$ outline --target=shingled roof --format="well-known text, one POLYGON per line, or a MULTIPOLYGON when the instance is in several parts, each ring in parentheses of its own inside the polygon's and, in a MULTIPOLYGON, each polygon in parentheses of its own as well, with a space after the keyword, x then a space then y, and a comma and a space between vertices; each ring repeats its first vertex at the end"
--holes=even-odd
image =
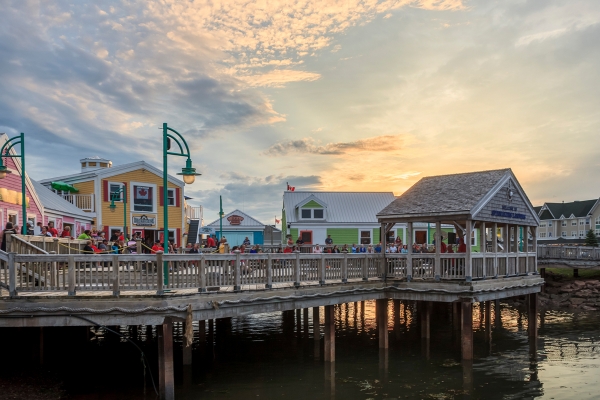
MULTIPOLYGON (((544 203, 545 209, 548 209, 555 218, 558 219, 562 216, 567 219, 572 215, 579 218, 585 218, 589 214, 596 203, 599 199, 592 199, 594 200, 577 201, 565 203, 544 203)), ((550 216, 546 215, 543 212, 540 216, 541 219, 554 219, 550 216)))

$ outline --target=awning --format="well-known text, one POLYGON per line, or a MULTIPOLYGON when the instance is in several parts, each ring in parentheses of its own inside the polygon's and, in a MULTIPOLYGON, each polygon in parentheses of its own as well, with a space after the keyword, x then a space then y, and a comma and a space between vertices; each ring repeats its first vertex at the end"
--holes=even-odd
POLYGON ((55 182, 51 182, 51 186, 53 189, 72 193, 77 192, 78 192, 78 189, 77 189, 71 185, 61 181, 57 181, 55 182))

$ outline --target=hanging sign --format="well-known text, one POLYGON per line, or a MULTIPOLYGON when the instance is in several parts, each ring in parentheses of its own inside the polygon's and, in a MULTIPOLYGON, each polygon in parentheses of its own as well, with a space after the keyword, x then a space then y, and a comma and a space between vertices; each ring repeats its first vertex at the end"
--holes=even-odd
POLYGON ((152 227, 156 225, 156 217, 147 217, 146 215, 143 215, 139 216, 133 216, 132 219, 133 225, 137 226, 152 227))
POLYGON ((236 215, 232 215, 228 217, 227 218, 227 219, 231 226, 232 225, 240 225, 241 223, 244 219, 243 217, 236 215))

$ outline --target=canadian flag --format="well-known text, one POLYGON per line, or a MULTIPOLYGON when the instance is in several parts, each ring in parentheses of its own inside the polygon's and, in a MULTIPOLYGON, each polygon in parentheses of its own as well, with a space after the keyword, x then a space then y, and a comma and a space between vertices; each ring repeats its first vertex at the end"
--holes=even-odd
POLYGON ((278 224, 282 221, 276 218, 275 219, 275 223, 278 224))
POLYGON ((294 191, 295 189, 295 187, 290 186, 288 182, 287 186, 287 190, 290 191, 294 191))
POLYGON ((149 199, 149 188, 145 187, 137 187, 136 194, 136 198, 139 199, 149 199))

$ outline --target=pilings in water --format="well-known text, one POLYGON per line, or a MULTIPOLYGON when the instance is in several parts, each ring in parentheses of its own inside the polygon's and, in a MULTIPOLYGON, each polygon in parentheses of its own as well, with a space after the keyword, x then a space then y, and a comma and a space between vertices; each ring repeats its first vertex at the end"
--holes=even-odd
POLYGON ((335 329, 334 306, 330 305, 324 307, 325 320, 324 325, 325 332, 324 339, 324 358, 325 362, 335 362, 335 329))
POLYGON ((465 301, 461 303, 461 351, 463 360, 473 360, 473 326, 472 303, 465 301))
POLYGON ((173 353, 173 324, 170 318, 166 318, 162 324, 157 326, 159 370, 159 392, 161 400, 170 400, 174 399, 174 376, 173 353))
POLYGON ((376 302, 376 316, 378 333, 379 349, 387 349, 388 347, 388 299, 377 299, 376 302))
POLYGON ((538 336, 537 327, 538 301, 537 293, 533 293, 528 295, 528 330, 529 344, 530 354, 535 355, 537 352, 537 340, 538 336))

